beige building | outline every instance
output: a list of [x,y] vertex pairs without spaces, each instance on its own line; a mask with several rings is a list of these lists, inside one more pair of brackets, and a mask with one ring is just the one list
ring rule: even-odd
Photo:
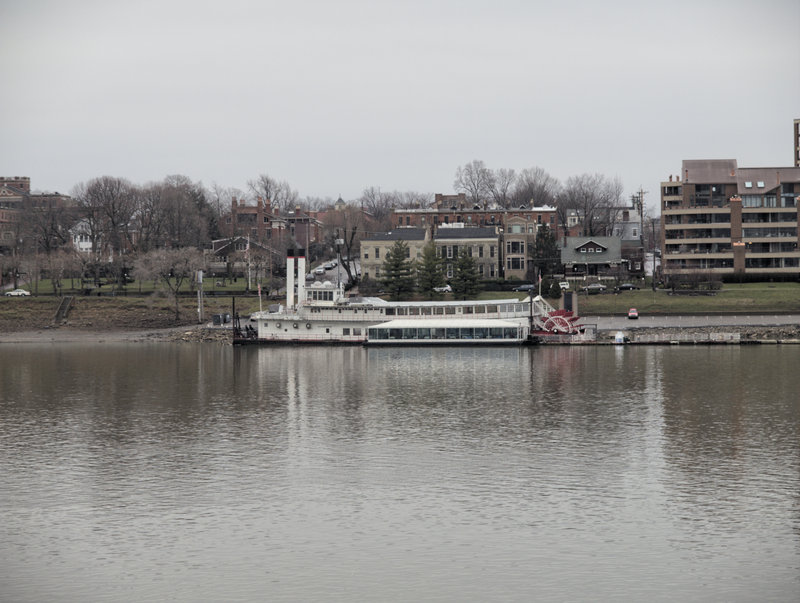
[[499,278],[499,236],[496,228],[485,228],[449,227],[439,226],[433,239],[439,255],[444,261],[445,276],[449,279],[453,276],[456,263],[460,253],[464,250],[474,260],[479,278],[484,279]]
[[404,241],[408,246],[408,258],[413,261],[420,258],[423,247],[431,240],[428,230],[416,228],[399,228],[388,232],[372,234],[369,239],[362,239],[360,245],[361,277],[375,280],[382,277],[381,271],[388,252],[398,240]]

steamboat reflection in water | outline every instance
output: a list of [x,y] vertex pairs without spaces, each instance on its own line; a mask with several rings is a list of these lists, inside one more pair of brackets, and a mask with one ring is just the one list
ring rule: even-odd
[[211,345],[0,346],[0,461],[3,467],[0,590],[12,600],[160,599],[383,600],[444,599],[514,600],[527,599],[792,600],[800,589],[800,427],[798,347],[326,348],[234,348]]

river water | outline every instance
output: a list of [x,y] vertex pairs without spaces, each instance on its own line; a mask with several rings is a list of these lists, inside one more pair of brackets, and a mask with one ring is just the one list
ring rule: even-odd
[[800,346],[453,348],[235,348],[214,345],[121,343],[0,346],[0,598],[4,601],[468,601],[596,600],[797,601],[800,590]]

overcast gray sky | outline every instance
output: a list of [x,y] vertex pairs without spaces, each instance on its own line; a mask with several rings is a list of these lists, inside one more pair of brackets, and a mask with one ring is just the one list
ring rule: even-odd
[[543,168],[561,180],[586,172],[621,178],[628,196],[642,185],[648,205],[657,206],[659,182],[679,172],[682,159],[736,158],[743,167],[792,165],[792,122],[800,116],[800,4],[797,0],[592,1],[341,1],[143,0],[4,0],[0,5],[0,176],[30,175],[33,189],[69,192],[75,184],[103,175],[119,176],[141,184],[179,173],[204,183],[244,189],[247,181],[263,173],[288,182],[303,196],[357,198],[365,187],[451,193],[456,167],[478,158],[492,168]]

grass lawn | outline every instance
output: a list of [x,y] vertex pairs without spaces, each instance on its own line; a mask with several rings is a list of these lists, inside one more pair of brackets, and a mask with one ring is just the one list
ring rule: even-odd
[[746,284],[724,284],[721,290],[714,295],[670,295],[668,290],[658,290],[654,292],[648,289],[593,295],[579,294],[578,306],[580,314],[625,314],[630,307],[636,307],[640,313],[655,314],[730,313],[800,313],[800,283],[748,283]]
[[[578,293],[578,313],[582,315],[624,315],[633,306],[646,315],[708,313],[800,313],[800,283],[748,283],[744,284],[726,284],[714,295],[670,295],[668,290],[653,291],[649,289],[591,295]],[[77,320],[82,310],[91,308],[98,315],[109,314],[109,321],[151,323],[159,315],[166,324],[174,314],[172,302],[159,295],[152,295],[152,283],[142,283],[142,295],[137,282],[129,286],[126,293],[113,296],[84,295],[78,291],[74,292],[76,308],[69,316]],[[39,281],[39,295],[25,298],[0,297],[0,327],[20,326],[28,322],[43,324],[51,320],[60,300],[52,294],[52,285],[47,281]],[[213,313],[231,313],[232,295],[236,295],[236,310],[242,315],[247,315],[259,309],[258,297],[254,295],[240,296],[247,281],[241,278],[237,283],[222,287],[205,288],[204,314],[208,321]],[[482,300],[524,299],[528,294],[514,291],[483,291],[477,297]],[[196,320],[197,305],[196,296],[188,295],[180,300],[184,320]],[[553,306],[558,307],[558,299],[547,299]],[[264,296],[262,303],[264,308],[271,302]],[[441,299],[452,300],[452,295],[447,294]],[[104,286],[101,291],[111,291],[110,287]],[[216,289],[221,295],[210,294]]]
[[[205,278],[203,288],[206,293],[213,294],[217,292],[221,294],[241,294],[245,292],[247,287],[247,278],[238,278],[235,282],[225,281],[225,286],[220,279]],[[118,292],[123,292],[129,295],[146,295],[162,288],[162,284],[151,281],[141,281],[137,280],[128,284],[122,289],[117,289]],[[42,279],[35,283],[27,283],[19,285],[35,295],[54,295],[53,282],[49,279]],[[63,295],[82,295],[84,291],[81,284],[80,279],[67,279],[61,281]],[[112,284],[102,284],[96,291],[109,294],[116,289]],[[187,278],[181,285],[181,292],[189,292],[193,290],[191,281]],[[257,290],[257,285],[254,280],[252,284],[253,291]]]

